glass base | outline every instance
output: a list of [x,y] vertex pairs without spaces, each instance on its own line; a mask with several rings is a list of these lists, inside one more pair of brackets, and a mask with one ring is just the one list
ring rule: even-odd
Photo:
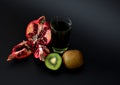
[[55,52],[61,54],[65,52],[68,48],[69,47],[64,48],[60,49],[62,48],[58,48],[52,47],[54,53]]

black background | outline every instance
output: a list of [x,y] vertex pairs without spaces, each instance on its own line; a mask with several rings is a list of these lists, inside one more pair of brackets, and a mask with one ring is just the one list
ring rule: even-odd
[[[108,0],[110,1],[102,0],[96,0],[98,1],[92,0],[59,0],[61,1],[55,0],[6,0],[0,0],[0,84],[3,85],[34,85],[42,85],[46,84],[59,85],[79,85],[118,85],[120,84],[119,79],[120,81],[120,51],[120,8],[120,3],[116,0]],[[18,61],[6,62],[7,57],[11,52],[12,47],[21,41],[26,39],[25,35],[25,31],[27,26],[30,21],[42,16],[43,15],[45,15],[48,21],[54,16],[58,15],[61,16],[69,16],[71,19],[73,23],[71,37],[70,39],[71,47],[77,49],[81,50],[84,54],[85,64],[83,70],[79,69],[76,71],[69,71],[62,68],[57,72],[52,72],[45,68],[44,64],[38,62],[38,61],[34,60],[33,56],[31,56],[27,59],[20,61]]]

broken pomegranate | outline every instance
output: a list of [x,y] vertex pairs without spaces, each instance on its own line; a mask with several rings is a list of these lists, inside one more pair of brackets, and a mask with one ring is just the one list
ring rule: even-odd
[[28,40],[33,41],[34,45],[39,39],[40,43],[41,44],[46,45],[50,42],[51,38],[51,33],[50,26],[48,22],[46,22],[45,16],[41,16],[41,17],[37,19],[30,22],[27,27],[26,32],[26,36]]
[[30,49],[30,48],[27,43],[27,41],[24,41],[20,43],[13,47],[12,52],[8,57],[7,61],[10,61],[14,59],[20,59],[28,57],[32,52]]
[[41,17],[37,19],[30,22],[27,27],[26,32],[26,36],[28,40],[28,41],[32,42],[33,46],[34,45],[32,49],[35,51],[33,51],[35,58],[39,58],[40,60],[44,61],[45,55],[46,57],[49,52],[50,54],[49,49],[44,45],[48,45],[51,39],[51,31],[50,26],[48,22],[46,22],[45,16],[41,16]]
[[44,61],[45,57],[50,53],[49,48],[48,50],[47,46],[49,43],[51,39],[51,31],[49,23],[46,21],[45,16],[42,16],[37,19],[30,22],[27,27],[26,31],[26,35],[27,41],[24,41],[20,43],[14,47],[13,46],[12,52],[8,57],[7,61],[9,61],[15,58],[17,59],[21,59],[26,57],[30,55],[32,53],[33,53],[35,58],[39,58],[40,60]]
[[46,46],[42,45],[38,45],[38,47],[34,54],[35,59],[36,58],[38,58],[43,61],[44,61],[46,56],[51,52],[49,50]]

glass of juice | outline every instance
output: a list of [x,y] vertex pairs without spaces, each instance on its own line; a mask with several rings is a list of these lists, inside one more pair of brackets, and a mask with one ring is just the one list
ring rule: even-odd
[[50,22],[51,29],[52,33],[52,48],[53,52],[56,52],[61,54],[62,53],[68,49],[69,45],[69,41],[71,29],[72,28],[71,25],[72,27],[72,22],[70,18],[68,17],[56,16],[52,18]]

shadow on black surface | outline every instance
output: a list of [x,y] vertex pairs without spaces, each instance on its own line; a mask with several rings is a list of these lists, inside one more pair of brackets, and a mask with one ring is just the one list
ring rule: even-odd
[[80,68],[74,69],[68,69],[64,66],[63,62],[60,68],[58,70],[54,71],[49,69],[45,66],[44,62],[40,62],[39,59],[34,59],[35,63],[34,61],[35,65],[37,65],[37,68],[41,70],[47,74],[49,75],[56,76],[60,75],[61,74],[68,74],[72,75],[77,74],[81,74],[81,73],[84,69],[85,65],[81,66]]
[[49,69],[45,66],[44,62],[43,62],[38,59],[33,58],[34,62],[34,63],[37,67],[38,70],[42,71],[42,72],[47,74],[50,75],[56,76],[60,74],[61,73],[60,70],[54,71],[53,71]]
[[22,59],[15,59],[11,61],[9,61],[11,67],[17,66],[21,65],[22,67],[24,63],[25,64],[29,61],[29,57]]

